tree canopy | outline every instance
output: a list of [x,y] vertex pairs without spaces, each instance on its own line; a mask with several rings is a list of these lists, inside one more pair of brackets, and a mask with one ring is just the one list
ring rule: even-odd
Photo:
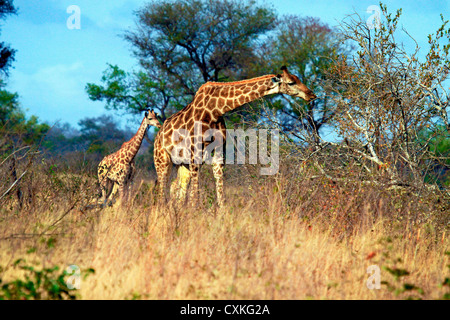
[[[134,55],[139,61],[140,71],[126,72],[116,65],[108,65],[99,84],[88,83],[85,89],[93,101],[106,101],[106,109],[123,110],[136,113],[148,108],[153,108],[161,114],[163,120],[188,104],[199,87],[206,81],[227,81],[240,80],[265,74],[279,72],[281,65],[288,65],[293,72],[300,76],[301,80],[316,92],[322,92],[320,81],[330,62],[330,55],[337,52],[344,54],[347,48],[341,44],[335,31],[317,18],[293,16],[285,16],[279,17],[272,7],[257,4],[256,1],[204,0],[180,0],[176,1],[153,1],[136,11],[136,28],[125,33],[124,37],[131,45]],[[309,104],[290,98],[272,100],[272,107],[277,109],[284,129],[295,133],[299,127],[306,128],[318,135],[323,126],[334,116],[328,99],[325,97],[319,101]]]
[[267,40],[262,43],[258,49],[258,58],[253,63],[254,74],[259,74],[272,70],[277,70],[283,65],[287,65],[292,73],[298,76],[302,82],[321,98],[309,103],[287,96],[277,97],[271,100],[279,115],[281,128],[295,136],[299,130],[306,130],[318,137],[323,127],[334,117],[333,103],[323,87],[323,82],[325,74],[332,64],[331,57],[337,54],[348,55],[352,48],[343,42],[339,33],[318,18],[310,17],[302,17],[294,15],[287,15],[278,18],[276,27]]
[[258,5],[254,0],[237,1],[233,0],[190,0],[168,1],[152,1],[137,12],[137,29],[126,33],[125,38],[133,47],[133,52],[145,69],[151,65],[155,65],[170,77],[170,81],[175,81],[184,89],[186,94],[193,95],[201,84],[208,81],[221,81],[231,78],[236,78],[254,54],[253,49],[259,36],[274,28],[276,16],[273,10],[267,7]]
[[33,144],[39,142],[49,129],[49,125],[40,123],[36,116],[32,116],[27,119],[26,115],[21,109],[17,93],[11,93],[4,88],[4,84],[0,80],[0,131],[2,135],[0,146],[10,145],[11,139],[18,143]]
[[[14,60],[15,50],[11,48],[6,44],[4,42],[0,42],[0,73],[3,73],[4,75],[8,75],[8,69],[10,68],[11,64]],[[17,11],[13,4],[13,0],[0,0],[0,20],[4,20],[7,16],[12,14],[16,14]]]

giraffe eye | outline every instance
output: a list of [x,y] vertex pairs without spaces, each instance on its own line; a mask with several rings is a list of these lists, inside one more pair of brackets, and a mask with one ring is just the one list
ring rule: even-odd
[[291,86],[296,84],[296,82],[295,81],[287,83],[287,85]]

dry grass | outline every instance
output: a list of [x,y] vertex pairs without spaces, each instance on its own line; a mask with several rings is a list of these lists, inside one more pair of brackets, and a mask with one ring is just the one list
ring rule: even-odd
[[[203,169],[203,205],[196,209],[171,203],[164,209],[152,205],[152,182],[140,182],[138,177],[128,208],[79,210],[97,195],[96,177],[85,175],[76,178],[72,175],[57,178],[36,167],[37,173],[33,177],[33,202],[17,211],[13,196],[2,208],[0,214],[0,276],[5,282],[24,275],[11,266],[16,259],[25,258],[30,264],[65,267],[74,263],[82,269],[93,268],[96,272],[85,279],[77,293],[83,299],[394,299],[415,298],[440,299],[449,289],[440,285],[449,274],[448,263],[448,208],[441,203],[403,192],[378,190],[372,187],[353,185],[337,185],[324,181],[306,179],[306,175],[294,176],[287,169],[275,177],[252,178],[251,172],[236,172],[230,169],[225,183],[227,203],[220,211],[208,204],[214,188],[209,168]],[[381,267],[381,290],[369,290],[366,285],[368,277],[367,268],[372,265]],[[424,291],[398,291],[405,283],[413,284]],[[396,279],[386,268],[393,270],[408,270],[408,275]],[[246,183],[238,185],[234,176]]]

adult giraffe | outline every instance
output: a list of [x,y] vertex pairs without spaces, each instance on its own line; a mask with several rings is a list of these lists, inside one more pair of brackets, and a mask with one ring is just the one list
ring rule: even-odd
[[[211,142],[203,141],[202,137],[206,131],[210,129],[215,129],[215,139],[221,138],[224,143],[226,136],[225,120],[221,117],[226,113],[244,104],[267,95],[281,93],[301,98],[306,101],[310,101],[316,98],[315,94],[303,84],[297,76],[290,74],[285,66],[282,66],[282,74],[274,75],[268,75],[241,81],[220,83],[216,82],[208,82],[201,86],[191,103],[184,108],[167,119],[155,138],[154,149],[154,161],[158,179],[158,196],[165,198],[168,181],[172,165],[176,160],[178,150],[174,153],[174,148],[181,143],[180,138],[174,139],[174,133],[184,135],[189,134],[190,140],[186,139],[186,146],[190,146],[190,152],[188,161],[183,161],[178,170],[179,188],[180,188],[178,196],[184,198],[190,180],[192,201],[198,201],[199,189],[199,169],[201,164],[198,160],[197,150],[204,150]],[[217,202],[219,206],[223,206],[224,201],[223,194],[223,162],[222,154],[215,152],[213,160],[213,170],[216,183]],[[196,137],[194,127],[201,123],[201,128],[197,130],[201,137]]]

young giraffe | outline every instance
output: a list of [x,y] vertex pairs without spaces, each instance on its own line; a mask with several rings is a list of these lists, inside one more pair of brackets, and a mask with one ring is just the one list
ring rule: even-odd
[[[191,185],[191,193],[192,201],[198,201],[199,191],[199,171],[200,165],[197,157],[194,153],[196,142],[201,151],[212,142],[197,140],[194,134],[194,122],[201,122],[201,137],[209,129],[216,129],[216,135],[220,135],[224,144],[226,137],[226,129],[224,120],[222,116],[226,113],[244,104],[267,95],[280,93],[302,98],[306,101],[310,101],[316,98],[313,92],[302,83],[297,76],[290,74],[285,66],[282,66],[282,74],[274,75],[268,75],[241,81],[224,83],[208,82],[201,86],[197,92],[192,102],[183,109],[166,120],[155,138],[154,149],[154,161],[159,183],[158,189],[160,197],[165,197],[167,185],[173,161],[171,152],[180,141],[172,142],[172,134],[176,131],[182,129],[189,133],[191,150],[189,164],[182,164],[178,170],[179,189],[178,197],[185,197],[189,181]],[[216,185],[217,201],[220,208],[224,202],[223,193],[223,156],[216,148],[213,159],[213,169]]]
[[153,110],[147,110],[139,128],[135,135],[127,142],[124,142],[119,150],[114,153],[107,156],[98,164],[98,178],[102,192],[102,197],[99,201],[99,204],[107,205],[108,200],[112,200],[116,193],[119,192],[119,201],[115,204],[120,204],[124,200],[125,192],[125,188],[132,179],[135,171],[134,159],[140,147],[148,126],[155,126],[159,128],[161,127],[156,115]]

